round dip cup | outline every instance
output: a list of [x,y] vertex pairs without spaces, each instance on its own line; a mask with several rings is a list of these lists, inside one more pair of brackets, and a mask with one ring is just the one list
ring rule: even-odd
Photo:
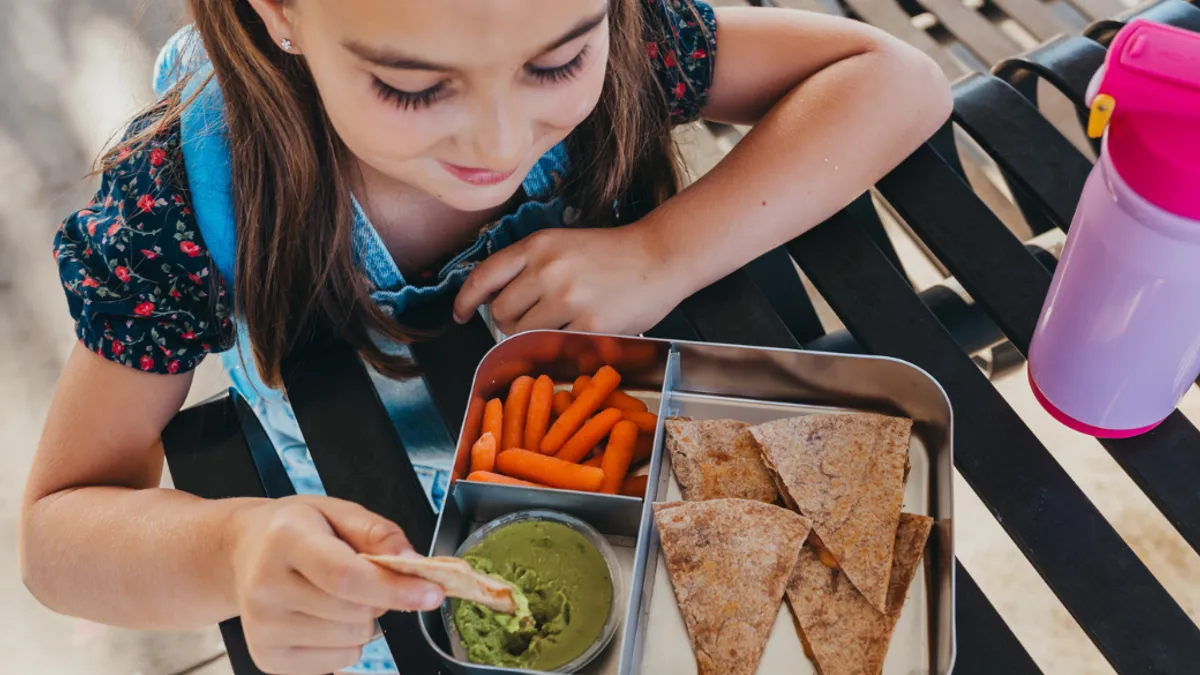
[[[616,601],[622,591],[621,567],[611,546],[605,538],[590,525],[581,520],[560,512],[548,510],[528,510],[508,514],[487,523],[471,534],[456,551],[455,556],[462,558],[491,534],[508,526],[523,522],[536,521],[550,522],[565,526],[577,532],[597,550],[607,566],[612,585],[611,602],[605,623],[596,638],[589,647],[571,661],[554,668],[553,672],[574,673],[590,663],[608,646],[617,631],[620,617]],[[442,608],[442,614],[454,657],[464,663],[471,663],[454,619],[452,602],[448,599]]]

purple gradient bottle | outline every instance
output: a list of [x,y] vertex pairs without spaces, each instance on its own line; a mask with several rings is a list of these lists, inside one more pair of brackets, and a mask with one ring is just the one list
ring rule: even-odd
[[1090,136],[1104,135],[1101,157],[1087,181],[1029,351],[1029,377],[1036,397],[1056,419],[1074,429],[1101,438],[1125,438],[1152,430],[1170,414],[1200,373],[1200,34],[1135,19],[1118,34],[1092,87]]

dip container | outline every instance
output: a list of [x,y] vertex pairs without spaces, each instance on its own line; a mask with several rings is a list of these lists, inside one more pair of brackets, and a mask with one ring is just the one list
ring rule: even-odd
[[[611,642],[620,623],[621,612],[616,608],[624,590],[622,566],[613,548],[605,537],[585,522],[561,512],[546,510],[528,510],[509,514],[496,519],[475,530],[460,546],[454,555],[461,558],[490,535],[507,526],[522,522],[537,521],[558,523],[576,531],[595,547],[607,564],[612,586],[612,601],[606,621],[596,640],[581,655],[552,672],[575,673],[593,661]],[[454,656],[465,663],[469,660],[462,645],[453,617],[452,602],[448,600],[443,604],[442,612],[446,630]]]
[[[665,418],[738,419],[752,424],[813,413],[872,412],[908,417],[914,422],[909,454],[911,464],[902,510],[933,517],[936,521],[892,638],[882,675],[949,675],[955,656],[955,562],[953,550],[953,417],[949,401],[939,384],[917,366],[889,358],[543,331],[512,336],[494,347],[477,368],[466,419],[479,420],[486,400],[502,394],[517,376],[547,374],[562,388],[582,374],[592,375],[600,365],[609,364],[622,374],[622,389],[646,402],[660,416],[648,469],[648,498],[460,481],[451,483],[429,555],[453,555],[481,528],[502,517],[532,510],[554,510],[587,523],[609,543],[621,570],[622,588],[614,598],[618,626],[610,644],[577,671],[586,675],[688,675],[696,672],[695,661],[660,551],[652,503],[681,499],[663,441]],[[816,671],[804,655],[784,601],[760,663],[758,675],[806,675]],[[420,613],[421,630],[448,672],[464,675],[535,672],[472,664],[456,654],[441,610]],[[464,426],[457,451],[468,453],[478,431]]]

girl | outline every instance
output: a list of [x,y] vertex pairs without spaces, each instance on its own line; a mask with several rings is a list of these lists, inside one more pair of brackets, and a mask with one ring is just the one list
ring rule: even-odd
[[[280,386],[280,362],[295,344],[323,331],[348,340],[386,380],[386,396],[410,448],[426,442],[413,458],[439,507],[453,444],[415,423],[422,411],[405,350],[417,312],[464,321],[487,303],[496,326],[507,334],[540,327],[633,334],[651,327],[684,298],[834,214],[918,146],[948,115],[951,100],[941,73],[919,52],[861,23],[794,11],[750,8],[713,10],[699,0],[227,0],[190,0],[194,23],[164,49],[156,79],[162,99],[133,123],[125,139],[102,159],[103,182],[96,200],[64,222],[54,249],[80,340],[63,373],[26,490],[21,557],[27,586],[48,608],[96,621],[145,629],[188,629],[241,615],[252,656],[270,673],[395,672],[390,654],[373,638],[373,620],[387,610],[431,609],[443,602],[439,587],[380,571],[354,554],[412,552],[398,527],[350,503],[324,497]],[[236,386],[260,415],[302,496],[288,499],[207,501],[158,486],[163,462],[159,434],[184,401],[198,362],[221,352]],[[678,172],[670,126],[703,118],[756,126],[711,173],[675,196]]]

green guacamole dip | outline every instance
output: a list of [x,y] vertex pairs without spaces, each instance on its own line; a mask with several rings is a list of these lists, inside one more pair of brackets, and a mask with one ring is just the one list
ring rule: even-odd
[[531,520],[512,523],[493,532],[462,556],[476,570],[508,581],[519,589],[517,617],[498,614],[473,602],[456,600],[451,604],[455,624],[471,662],[495,666],[548,671],[565,665],[580,656],[599,638],[611,610],[613,598],[612,581],[606,561],[596,547],[576,530],[556,522]]

